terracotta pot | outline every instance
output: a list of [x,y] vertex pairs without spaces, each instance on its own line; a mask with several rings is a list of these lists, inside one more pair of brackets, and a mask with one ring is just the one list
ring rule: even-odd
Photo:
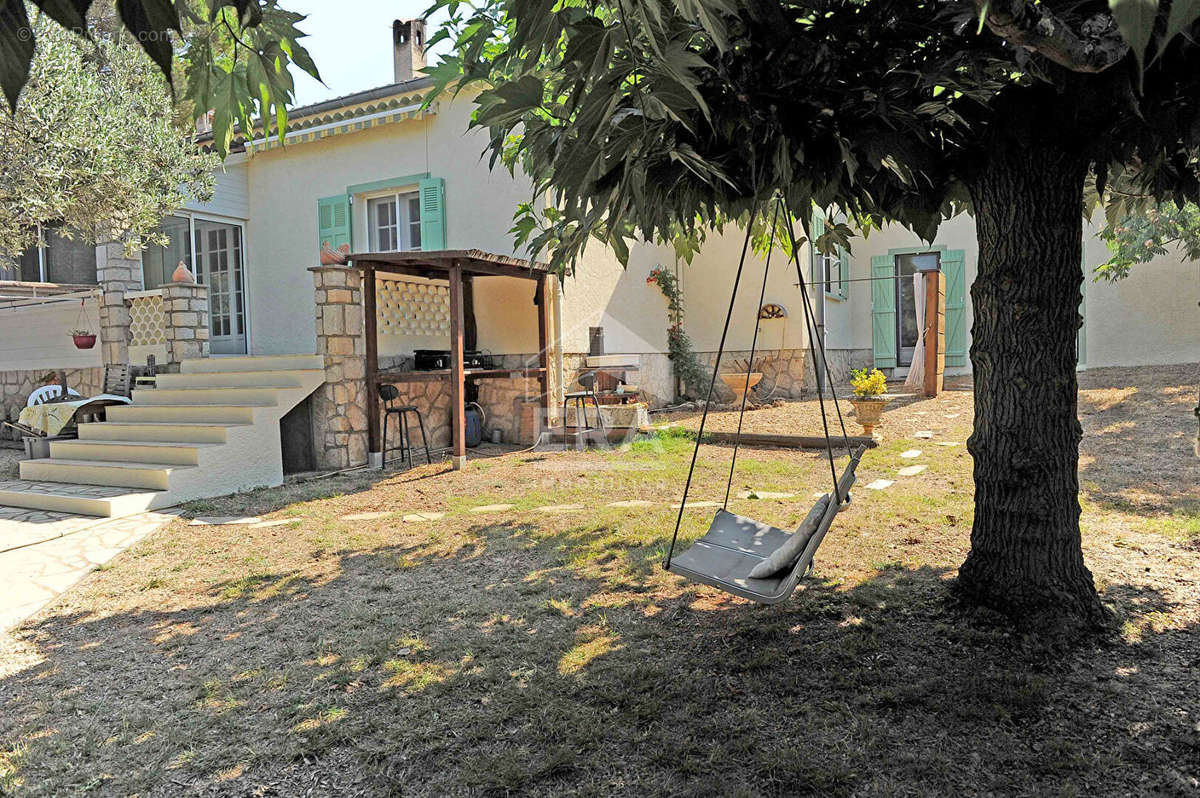
[[180,284],[193,284],[196,282],[193,274],[188,268],[183,261],[180,261],[172,274],[172,282]]
[[763,379],[763,372],[752,372],[748,375],[744,372],[740,373],[724,373],[719,375],[722,381],[734,393],[734,403],[740,405],[746,393],[755,387]]
[[322,246],[320,254],[320,262],[322,266],[339,265],[347,265],[350,250],[349,245],[344,244],[335,250],[331,248],[328,242],[322,242]]
[[874,397],[851,397],[849,401],[855,409],[855,416],[867,435],[873,435],[875,426],[879,425],[885,405],[889,402],[889,398],[884,396]]
[[74,344],[77,349],[90,349],[94,347],[96,342],[97,336],[94,334],[73,334],[72,336]]

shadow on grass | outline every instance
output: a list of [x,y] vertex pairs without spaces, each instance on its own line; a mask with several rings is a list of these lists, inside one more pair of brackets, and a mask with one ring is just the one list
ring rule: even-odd
[[[102,606],[46,618],[22,632],[37,660],[0,681],[0,792],[49,795],[89,790],[104,794],[630,795],[1181,794],[1200,775],[1192,668],[1200,658],[1197,626],[1147,633],[1140,644],[1109,643],[1049,657],[980,618],[964,617],[947,602],[943,569],[888,567],[850,588],[814,579],[787,605],[765,609],[681,582],[655,569],[660,542],[623,546],[609,529],[610,558],[590,539],[606,530],[585,524],[563,533],[543,534],[531,523],[472,527],[460,540],[390,546],[340,555],[322,576],[283,572],[191,585],[191,606],[168,605],[106,615]],[[1129,584],[1108,591],[1129,624],[1171,608],[1163,597]]]

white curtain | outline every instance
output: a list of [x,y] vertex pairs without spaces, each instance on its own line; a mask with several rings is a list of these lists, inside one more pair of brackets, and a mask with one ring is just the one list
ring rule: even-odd
[[906,389],[922,390],[924,385],[925,335],[926,330],[924,276],[923,272],[917,271],[913,276],[914,309],[916,318],[917,336],[914,352],[909,372],[904,384]]

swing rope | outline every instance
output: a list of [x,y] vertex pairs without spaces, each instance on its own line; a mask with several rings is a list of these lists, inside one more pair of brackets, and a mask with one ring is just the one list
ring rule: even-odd
[[743,427],[744,416],[750,385],[750,376],[753,370],[757,341],[761,325],[758,316],[759,312],[763,306],[768,279],[771,259],[775,244],[776,234],[776,226],[779,214],[779,207],[777,204],[772,219],[771,229],[759,300],[755,314],[755,325],[747,368],[746,377],[739,413],[737,430],[734,440],[729,476],[722,508],[727,509],[740,444],[740,438]]
[[698,431],[681,502],[669,549],[663,565],[664,569],[669,569],[679,532],[703,434],[709,410],[735,304],[739,285],[752,235],[752,224],[747,224],[746,233],[734,281],[727,313],[718,347],[716,358]]

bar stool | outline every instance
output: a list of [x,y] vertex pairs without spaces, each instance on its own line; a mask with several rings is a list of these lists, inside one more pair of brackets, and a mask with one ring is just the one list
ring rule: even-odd
[[428,464],[432,462],[422,415],[416,406],[395,404],[400,398],[398,389],[392,384],[382,383],[377,386],[378,394],[384,405],[384,417],[382,441],[382,449],[383,467],[386,468],[387,460],[387,431],[389,418],[393,415],[398,416],[399,422],[401,461],[408,460],[410,467],[414,465],[409,436],[409,424],[407,417],[410,412],[417,416]]
[[[563,415],[563,428],[564,448],[567,444],[567,410],[569,402],[574,401],[576,410],[576,429],[580,430],[580,420],[582,416],[582,433],[585,437],[590,433],[596,430],[605,431],[599,403],[595,388],[597,376],[593,370],[579,376],[577,380],[583,390],[564,394]],[[595,407],[598,427],[593,427],[588,424],[586,405],[589,398]]]

